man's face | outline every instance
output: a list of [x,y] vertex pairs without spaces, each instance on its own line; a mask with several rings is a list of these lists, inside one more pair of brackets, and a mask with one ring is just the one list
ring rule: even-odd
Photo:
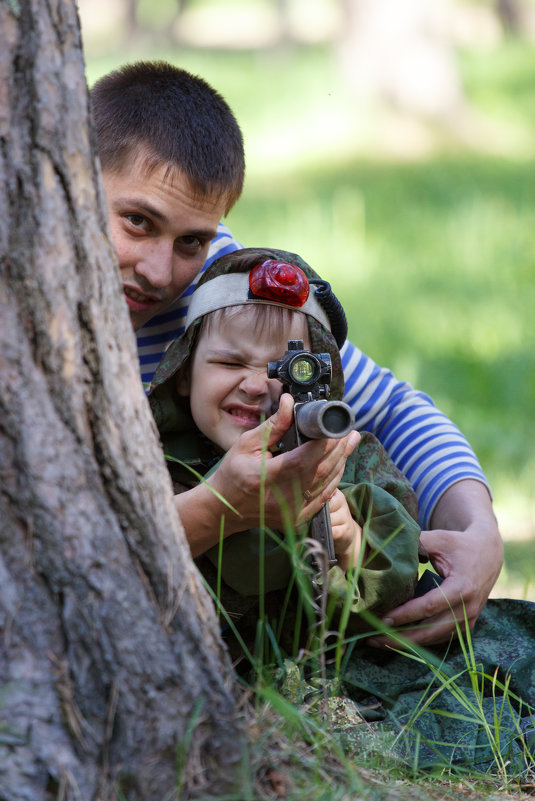
[[167,165],[161,165],[148,173],[140,160],[134,159],[127,169],[120,172],[104,172],[103,181],[107,199],[111,233],[118,258],[123,286],[134,329],[138,329],[156,314],[166,309],[188,286],[200,270],[206,258],[210,243],[216,234],[218,224],[225,210],[225,198],[197,197],[186,179],[178,170],[173,170],[166,178]]
[[303,339],[307,348],[308,330],[305,316],[297,312],[291,315],[292,324],[259,336],[255,335],[253,312],[250,307],[245,307],[235,316],[201,333],[187,373],[178,375],[177,390],[181,395],[189,395],[192,417],[199,430],[225,452],[237,442],[241,434],[256,427],[277,408],[282,389],[281,381],[267,378],[267,363],[281,358],[286,351],[289,339]]

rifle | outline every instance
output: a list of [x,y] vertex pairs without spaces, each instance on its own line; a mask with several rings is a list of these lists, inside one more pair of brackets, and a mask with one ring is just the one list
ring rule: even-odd
[[[346,436],[353,427],[355,422],[353,410],[345,402],[329,399],[329,386],[332,375],[331,359],[329,353],[313,353],[305,349],[303,340],[289,340],[288,350],[280,360],[268,363],[267,371],[269,378],[276,378],[282,382],[284,392],[289,392],[294,399],[294,424],[284,436],[279,445],[281,452],[289,451],[307,441],[324,437],[339,438]],[[329,565],[336,564],[328,501],[311,519],[309,536],[318,543],[326,553]]]

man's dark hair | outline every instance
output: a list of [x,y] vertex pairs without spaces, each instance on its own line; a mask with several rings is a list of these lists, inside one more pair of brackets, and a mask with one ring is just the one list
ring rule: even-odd
[[149,172],[164,163],[170,172],[176,168],[185,175],[193,189],[204,196],[223,196],[226,200],[225,213],[230,210],[241,194],[244,177],[244,154],[242,134],[234,115],[223,97],[201,78],[165,62],[138,62],[121,67],[98,80],[91,90],[91,100],[101,166],[104,171],[118,172],[127,167],[127,162],[133,158],[142,157]]

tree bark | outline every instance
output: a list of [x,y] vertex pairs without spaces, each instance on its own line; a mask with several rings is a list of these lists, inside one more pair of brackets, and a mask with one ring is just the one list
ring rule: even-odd
[[138,372],[134,341],[107,228],[105,208],[90,126],[79,27],[74,0],[0,0],[0,797],[2,801],[54,799],[183,799],[223,793],[233,785],[241,756],[241,723],[236,710],[232,671],[220,639],[212,603],[202,587],[173,505],[171,485]]

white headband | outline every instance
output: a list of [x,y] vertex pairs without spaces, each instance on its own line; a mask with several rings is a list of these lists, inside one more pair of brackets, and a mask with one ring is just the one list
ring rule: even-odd
[[283,307],[310,315],[322,324],[327,330],[331,331],[329,319],[316,298],[313,288],[306,302],[300,307],[291,306],[283,303],[250,295],[249,273],[230,273],[218,276],[197,287],[191,297],[185,325],[186,330],[198,318],[219,309],[239,305],[260,304]]

